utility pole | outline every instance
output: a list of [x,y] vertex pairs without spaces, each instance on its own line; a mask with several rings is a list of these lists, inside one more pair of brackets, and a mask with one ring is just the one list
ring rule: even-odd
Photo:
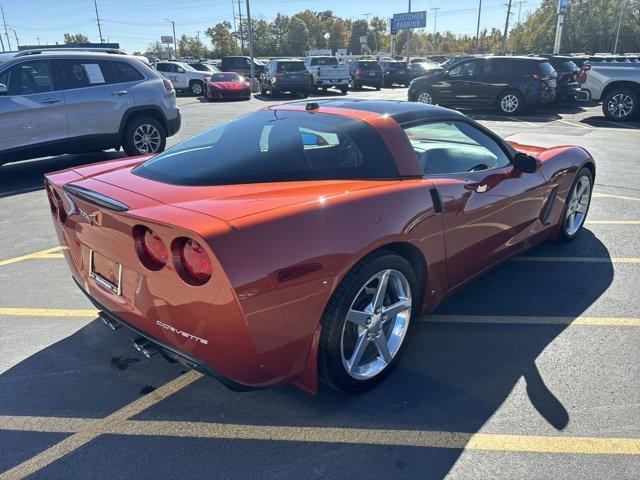
[[101,29],[101,25],[98,10],[97,4],[97,0],[94,0],[94,4],[96,16],[97,24],[99,32],[99,39],[100,43],[103,43],[103,39]]
[[0,47],[1,47],[3,52],[5,52],[4,41],[3,43],[2,37],[0,34]]
[[[407,29],[407,48],[406,46],[407,52],[407,67],[409,67],[410,63],[410,47],[411,33],[411,29]],[[408,12],[411,13],[411,0],[408,0]]]
[[506,45],[508,30],[510,16],[511,14],[512,0],[509,0],[508,7],[505,24],[505,28],[503,34],[502,43],[502,47],[501,49],[503,54],[506,54],[507,50],[506,49]]
[[241,55],[244,55],[244,46],[243,35],[242,18],[241,5],[240,0],[238,0],[238,7],[239,23],[240,43],[241,51]]
[[249,47],[250,62],[251,80],[251,88],[252,92],[256,92],[258,89],[258,82],[256,78],[255,72],[254,57],[254,49],[252,31],[252,26],[250,14],[250,4],[249,0],[246,0],[247,19],[248,25]]
[[566,10],[568,2],[567,0],[558,0],[558,8],[557,12],[558,16],[557,22],[556,33],[554,43],[553,54],[559,54],[560,50],[561,40],[564,21],[564,15],[566,14]]
[[10,38],[8,32],[6,21],[3,8],[1,4],[0,5],[0,11],[2,14],[2,18],[4,26],[5,34],[8,44],[8,50],[11,51],[11,43]]
[[175,58],[177,59],[177,53],[175,25],[175,21],[165,18],[165,20],[172,24],[173,36],[174,51],[173,53]]
[[622,0],[621,2],[619,19],[616,36],[614,46],[613,53],[616,54],[618,45],[619,36],[624,9],[625,4],[627,0]]
[[17,47],[19,50],[19,42],[16,30],[14,29],[10,29],[13,31]]
[[37,37],[37,40],[39,46],[40,44],[40,37]]
[[476,53],[480,53],[480,35],[479,37],[480,27],[481,12],[482,6],[482,0],[479,0],[479,4],[477,21],[476,40]]
[[[235,4],[235,0],[231,0],[232,5],[233,19],[233,24],[234,32],[238,31],[237,30],[236,19]],[[235,41],[236,47],[235,51],[236,55],[239,54],[238,47],[238,40],[236,36]]]
[[[518,4],[518,18],[517,27],[519,28],[521,25],[521,8],[523,3],[525,4],[528,2],[525,0],[520,0],[514,3]],[[518,43],[520,34],[519,30],[515,40],[515,49],[514,53],[517,54],[518,50]]]
[[437,18],[437,11],[442,8],[440,7],[435,7],[430,9],[430,10],[434,11],[434,29],[433,33],[435,37],[436,32]]

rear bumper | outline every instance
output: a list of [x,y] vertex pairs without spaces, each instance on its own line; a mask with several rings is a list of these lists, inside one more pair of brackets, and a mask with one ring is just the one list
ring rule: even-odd
[[100,311],[99,315],[114,323],[121,325],[138,336],[142,337],[153,344],[163,353],[169,357],[188,367],[215,378],[232,391],[251,391],[266,388],[249,386],[239,383],[220,373],[215,368],[203,361],[190,356],[160,341],[154,337],[128,323],[118,316],[111,312],[87,292],[76,278],[71,276],[78,287],[87,297],[96,308]]
[[403,74],[392,73],[388,74],[385,74],[384,78],[387,83],[392,84],[394,83],[399,84],[408,84],[411,80],[411,75],[409,74]]
[[311,83],[299,83],[277,82],[273,82],[273,88],[281,91],[294,92],[309,92],[311,89]]
[[178,111],[176,117],[172,119],[168,119],[167,122],[167,137],[175,135],[180,129],[181,127],[181,115],[180,111]]
[[211,98],[212,99],[216,98],[220,99],[229,98],[251,98],[251,93],[250,89],[229,90],[217,89],[212,89],[208,88],[206,94],[207,98]]
[[382,77],[369,78],[365,77],[359,77],[361,78],[356,77],[356,80],[360,85],[367,86],[382,87],[384,82],[384,78]]

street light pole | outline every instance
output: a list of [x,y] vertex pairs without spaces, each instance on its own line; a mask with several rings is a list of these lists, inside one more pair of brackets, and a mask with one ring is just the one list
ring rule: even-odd
[[434,13],[434,29],[433,33],[434,35],[436,34],[437,16],[437,11],[442,8],[440,7],[436,7],[429,9],[432,10]]
[[99,32],[99,40],[101,44],[103,43],[103,39],[101,29],[101,25],[98,10],[97,4],[97,0],[94,0],[94,5],[96,16],[97,24]]
[[[516,2],[514,3],[518,4],[518,20],[517,25],[518,29],[520,28],[521,24],[521,8],[523,3],[527,4],[527,0],[521,0]],[[518,32],[516,36],[515,43],[514,53],[517,54],[518,48],[518,44],[520,33],[519,29]]]
[[616,36],[615,40],[613,53],[616,54],[618,45],[619,36],[624,9],[625,4],[627,0],[622,0],[621,2],[619,19]]
[[479,34],[480,26],[481,13],[482,5],[482,0],[479,0],[479,4],[477,21],[476,40],[476,53],[479,53],[480,49],[480,38]]
[[[411,33],[411,29],[407,29],[407,67],[409,67],[410,63],[410,47]],[[408,0],[408,12],[411,13],[411,0]]]
[[173,37],[174,51],[173,53],[175,58],[177,59],[177,46],[176,42],[175,23],[176,22],[166,18],[164,19],[172,24],[173,33]]

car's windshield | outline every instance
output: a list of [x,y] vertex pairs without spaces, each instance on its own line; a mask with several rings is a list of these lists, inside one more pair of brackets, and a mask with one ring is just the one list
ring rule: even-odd
[[186,63],[182,62],[175,62],[178,66],[182,67],[184,70],[189,71],[198,71],[190,65]]
[[134,173],[143,177],[166,183],[182,185],[215,185],[300,180],[397,178],[398,174],[395,162],[383,140],[375,130],[362,121],[348,117],[318,113],[312,115],[303,111],[265,110],[250,114],[211,129],[171,148],[135,168]]
[[213,81],[237,81],[243,78],[234,73],[214,73],[211,77],[212,82]]

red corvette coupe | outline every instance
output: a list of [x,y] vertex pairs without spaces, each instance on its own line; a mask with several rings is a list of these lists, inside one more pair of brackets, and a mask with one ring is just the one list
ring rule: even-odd
[[96,305],[107,325],[132,329],[136,346],[148,356],[158,351],[217,378],[232,389],[253,389],[291,383],[315,393],[318,378],[339,390],[360,392],[380,382],[398,361],[415,320],[460,286],[502,261],[548,239],[571,240],[579,234],[588,211],[595,174],[595,160],[581,147],[540,148],[508,143],[459,112],[420,103],[342,99],[280,105],[257,111],[216,127],[152,157],[138,157],[85,166],[47,175],[46,188],[57,234],[75,282]]
[[223,72],[219,73],[213,73],[208,81],[207,80],[205,95],[206,100],[231,98],[238,99],[251,99],[251,84],[242,76],[233,72]]

